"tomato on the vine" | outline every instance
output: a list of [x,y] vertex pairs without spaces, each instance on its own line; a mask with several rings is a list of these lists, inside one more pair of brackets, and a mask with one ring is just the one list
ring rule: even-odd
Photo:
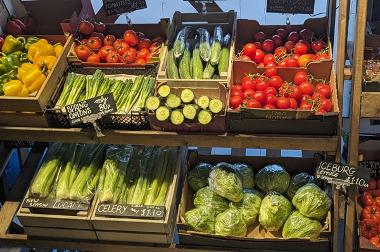
[[266,95],[271,94],[278,96],[277,95],[277,91],[275,87],[272,87],[270,86],[264,91]]
[[277,67],[276,63],[274,62],[269,62],[264,66],[268,68],[271,67]]
[[298,59],[298,62],[299,66],[304,67],[306,67],[308,63],[312,61],[314,57],[312,56],[310,55],[312,54],[305,54],[301,55]]
[[264,103],[269,104],[276,106],[277,104],[277,100],[278,100],[277,96],[269,93],[270,94],[267,94],[266,98],[266,102]]
[[141,49],[141,50],[137,52],[137,58],[139,59],[143,59],[145,60],[150,53],[150,51],[148,49],[144,48]]
[[275,45],[274,44],[273,40],[269,39],[266,39],[262,44],[262,50],[266,52],[270,52],[273,51]]
[[279,67],[287,67],[287,59],[283,59],[279,61],[277,65]]
[[274,55],[278,58],[280,58],[286,55],[287,53],[287,51],[285,47],[277,47],[275,50]]
[[98,54],[101,59],[105,61],[106,61],[106,58],[109,53],[116,50],[115,49],[115,48],[111,46],[104,46],[99,50]]
[[255,56],[252,58],[251,59],[257,63],[259,63],[263,61],[265,54],[263,50],[259,49],[257,49],[255,53]]
[[287,67],[297,67],[299,66],[298,61],[298,60],[293,57],[289,58],[288,58],[286,63]]
[[246,43],[248,44],[245,44],[242,50],[242,55],[246,55],[247,56],[251,59],[255,58],[256,48],[255,44],[251,43]]
[[234,84],[231,89],[233,91],[243,91],[242,86],[243,85],[238,84]]
[[129,48],[122,56],[123,59],[125,63],[132,63],[136,61],[136,49],[132,48]]
[[373,244],[375,247],[380,248],[380,235],[376,234],[376,235],[372,237],[369,239],[372,245]]
[[310,103],[305,102],[301,102],[300,106],[298,107],[302,110],[312,110],[312,104]]
[[123,36],[124,41],[127,43],[128,43],[128,45],[132,46],[136,46],[139,42],[139,38],[136,33],[136,32],[132,30],[129,30],[125,31],[125,32]]
[[324,46],[324,42],[321,40],[316,40],[312,42],[311,45],[311,49],[315,52],[317,53],[318,52],[322,50]]
[[310,82],[307,81],[302,83],[299,85],[300,91],[301,89],[302,94],[311,95],[312,95],[315,89],[314,85]]
[[75,52],[78,58],[83,61],[86,61],[89,56],[91,52],[89,48],[85,45],[79,45],[75,47]]
[[366,206],[362,211],[362,212],[361,216],[363,220],[366,219],[372,220],[376,223],[379,224],[380,222],[380,208],[372,205],[373,206]]
[[230,98],[230,106],[234,109],[235,109],[239,108],[242,104],[243,100],[241,96],[233,96],[231,97]]
[[296,109],[298,107],[298,103],[296,99],[292,98],[289,98],[289,107],[292,109]]
[[271,78],[273,76],[277,75],[277,71],[278,72],[276,67],[268,67],[268,65],[264,73],[267,77]]
[[269,64],[267,63],[274,62],[276,61],[274,55],[272,54],[266,54],[263,59],[263,63],[268,67],[267,65]]
[[255,91],[251,89],[247,89],[242,93],[242,97],[245,99],[253,99],[254,97]]
[[106,57],[106,62],[109,63],[118,63],[119,61],[119,54],[117,52],[113,51],[111,51]]
[[368,239],[369,239],[376,236],[378,232],[378,223],[370,219],[365,219],[361,221],[360,222],[360,235]]
[[232,88],[230,96],[243,96],[243,92],[238,90],[233,90]]
[[309,80],[308,75],[307,73],[303,71],[300,71],[298,72],[294,75],[293,80],[296,85],[300,85],[301,83],[306,82]]
[[266,100],[266,96],[264,92],[262,91],[256,91],[253,98],[258,101],[262,104],[264,104]]
[[268,88],[270,84],[267,81],[263,80],[259,80],[261,81],[257,81],[256,84],[256,90],[259,91],[264,91]]
[[268,85],[277,89],[279,89],[283,83],[283,79],[280,76],[276,75],[274,76],[272,76],[268,82],[270,84]]
[[90,63],[100,63],[101,60],[98,54],[94,53],[93,53],[87,58],[87,62]]
[[258,101],[254,99],[250,99],[248,100],[247,100],[245,104],[247,108],[261,108],[262,106],[262,104]]
[[333,105],[330,99],[325,98],[322,100],[321,107],[321,108],[325,109],[327,112],[331,112],[333,109]]
[[294,53],[301,55],[302,55],[306,54],[308,50],[307,45],[303,44],[305,43],[299,42],[297,43],[296,44],[294,48]]
[[242,89],[245,90],[249,89],[256,90],[256,84],[254,79],[249,76],[246,76],[242,78]]
[[290,103],[289,98],[285,97],[279,97],[277,100],[277,108],[282,109],[288,109],[290,105]]
[[299,86],[294,85],[289,87],[289,97],[292,98],[296,99],[297,101],[301,99],[302,97],[302,92]]
[[287,41],[284,46],[286,49],[287,53],[292,53],[294,49],[295,43],[292,41]]
[[245,61],[251,61],[251,58],[250,57],[246,55],[242,55],[239,59]]
[[262,108],[264,109],[271,110],[276,109],[276,106],[272,104],[267,104]]

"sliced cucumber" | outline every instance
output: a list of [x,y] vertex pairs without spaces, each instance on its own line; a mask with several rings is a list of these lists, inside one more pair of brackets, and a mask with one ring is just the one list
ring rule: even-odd
[[196,106],[192,104],[187,104],[189,105],[185,105],[182,111],[185,118],[190,120],[194,120],[195,116],[196,118],[197,112],[197,108]]
[[210,103],[209,97],[205,96],[202,96],[198,98],[197,103],[198,106],[203,109],[207,109],[209,106],[209,101]]
[[163,85],[158,88],[158,92],[159,96],[163,97],[163,98],[167,97],[170,93],[170,87],[167,85]]
[[198,122],[203,125],[207,125],[211,122],[213,117],[211,112],[207,110],[201,110],[198,115]]
[[181,104],[181,100],[177,95],[173,94],[169,94],[167,97],[166,102],[167,106],[172,109],[174,109],[180,106]]
[[152,96],[151,96],[147,98],[146,103],[146,108],[149,110],[153,111],[157,110],[157,109],[160,105],[160,101],[158,97]]
[[209,108],[212,113],[217,114],[221,112],[223,110],[224,106],[223,102],[221,100],[217,99],[212,99],[209,104]]
[[172,112],[170,116],[170,120],[172,124],[177,125],[181,125],[184,121],[184,116],[181,111],[182,110],[176,110],[172,111]]
[[164,121],[168,120],[170,116],[170,112],[169,108],[166,107],[166,106],[163,106],[159,107],[156,111],[156,119],[159,121]]
[[193,101],[194,99],[194,94],[192,90],[188,89],[183,89],[185,90],[182,90],[181,94],[181,98],[182,102],[187,103],[189,103]]

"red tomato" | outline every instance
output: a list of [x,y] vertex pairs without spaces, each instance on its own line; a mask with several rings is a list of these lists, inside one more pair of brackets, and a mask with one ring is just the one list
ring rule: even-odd
[[294,51],[294,53],[301,55],[302,55],[306,54],[308,50],[307,46],[303,43],[302,42],[298,42],[295,46]]
[[378,223],[377,223],[372,220],[368,219],[363,219],[365,220],[360,221],[360,235],[368,239],[370,239],[374,237],[378,234]]
[[89,56],[91,52],[89,48],[85,45],[79,45],[75,47],[75,52],[78,58],[83,61],[86,61]]
[[234,84],[231,89],[231,91],[236,92],[234,91],[238,91],[242,92],[243,91],[242,86],[243,85],[238,84]]
[[247,56],[251,58],[252,60],[255,56],[256,50],[256,46],[252,43],[248,43],[246,44],[245,44],[242,50],[242,54]]
[[297,85],[299,85],[304,82],[308,82],[309,81],[308,76],[308,74],[307,73],[303,71],[300,71],[296,73],[293,79],[294,83]]
[[278,99],[276,95],[271,94],[267,94],[266,98],[266,102],[264,103],[269,104],[276,106],[277,105],[277,101]]
[[289,107],[292,109],[297,109],[298,105],[297,100],[293,98],[289,98]]
[[103,46],[99,51],[99,53],[98,54],[101,60],[106,61],[106,58],[109,53],[113,51],[115,51],[114,47],[110,46]]
[[273,62],[277,61],[276,60],[273,54],[266,54],[264,57],[263,62],[268,68],[268,63]]
[[117,52],[113,51],[111,51],[106,57],[106,62],[109,63],[115,63],[119,62],[119,54]]
[[301,102],[300,107],[298,107],[302,110],[312,110],[312,104],[311,103]]
[[319,100],[317,99],[322,100],[324,98],[323,94],[322,94],[319,92],[314,92],[312,96],[313,101],[314,100]]
[[290,105],[290,103],[289,98],[285,97],[279,97],[277,100],[277,108],[282,109],[288,109]]
[[253,39],[255,41],[260,41],[260,42],[265,40],[266,36],[266,35],[263,31],[259,31],[261,32],[256,32],[258,33],[254,34]]
[[263,62],[260,62],[257,66],[260,68],[264,68],[265,66]]
[[112,46],[115,41],[116,41],[116,37],[113,35],[108,35],[104,38],[103,42],[105,46]]
[[287,53],[287,51],[285,47],[277,47],[275,50],[275,51],[274,55],[278,58],[284,57]]
[[256,91],[253,98],[258,101],[262,104],[264,104],[266,101],[266,96],[264,92],[262,91]]
[[142,49],[141,50],[137,52],[137,58],[146,60],[147,56],[151,53],[150,52],[148,49],[144,48]]
[[268,82],[264,80],[259,80],[261,81],[256,82],[256,90],[259,91],[264,91],[269,87],[269,83]]
[[327,55],[329,54],[325,52],[323,53],[318,53],[316,56],[315,60],[320,61],[326,60],[330,60],[331,59],[329,55]]
[[371,242],[371,244],[378,248],[380,248],[380,237],[378,234],[373,237],[371,237],[369,241]]
[[138,65],[145,65],[146,63],[146,61],[144,59],[140,58],[138,58],[134,63]]
[[89,40],[85,38],[81,40],[80,43],[80,44],[85,45],[87,45],[88,41]]
[[267,104],[262,108],[264,109],[271,110],[276,109],[276,106],[271,104]]
[[270,78],[271,77],[277,75],[277,68],[275,67],[267,67],[264,73],[266,76]]
[[268,82],[269,82],[269,86],[273,87],[277,89],[279,89],[283,83],[283,79],[280,76],[276,75],[274,76],[272,76]]
[[298,60],[293,57],[289,58],[288,58],[286,63],[287,67],[299,67]]
[[262,44],[259,42],[255,42],[253,43],[256,47],[256,49],[262,49]]
[[251,100],[247,100],[245,104],[246,107],[249,108],[261,108],[262,106],[262,104],[258,101],[254,99],[249,99]]
[[102,46],[102,40],[98,37],[90,37],[88,41],[88,45],[91,50],[99,50]]
[[325,98],[330,98],[331,94],[331,87],[328,85],[324,85],[323,87],[318,90],[318,92],[322,94]]
[[146,38],[142,39],[141,39],[138,44],[138,49],[140,50],[144,48],[149,50],[150,47],[152,43],[150,39]]
[[271,94],[276,95],[277,97],[277,92],[276,88],[272,87],[269,87],[264,91],[266,95]]
[[330,99],[328,99],[324,98],[322,101],[321,108],[322,108],[328,112],[331,112],[333,109],[333,105]]
[[310,49],[310,43],[307,41],[302,39],[297,42],[299,43],[304,43],[302,44],[306,45],[307,49],[307,53]]
[[318,52],[322,50],[324,46],[324,42],[321,40],[315,40],[317,41],[313,41],[311,44],[311,48],[314,52]]
[[255,91],[251,89],[247,89],[243,92],[242,97],[245,99],[253,99],[255,94]]
[[246,55],[242,55],[239,59],[245,61],[252,61],[250,57]]
[[380,207],[380,197],[375,197],[375,205],[379,207]]
[[135,62],[137,53],[136,54],[136,49],[132,48],[129,48],[122,56],[123,59],[126,64]]
[[314,113],[317,115],[322,115],[326,113],[326,111],[324,109],[320,108]]
[[311,54],[305,54],[301,55],[298,59],[298,63],[300,67],[306,67],[308,63],[312,61],[312,57]]
[[282,39],[280,35],[276,34],[272,36],[272,40],[274,43],[274,47],[277,48],[275,47],[280,47],[282,44]]
[[300,88],[301,87],[299,87],[295,85],[289,87],[289,97],[292,98],[296,99],[297,101],[301,99],[302,97],[302,92]]
[[294,31],[290,32],[287,39],[289,40],[287,41],[293,41],[291,42],[297,43],[299,39],[299,37],[298,32]]
[[255,58],[254,56],[253,61],[255,61],[257,64],[263,61],[265,53],[264,55],[264,53],[261,49],[257,49],[255,54]]
[[362,214],[361,215],[362,219],[367,219],[372,220],[377,224],[379,224],[380,222],[380,211],[379,207],[373,205],[371,206],[367,206],[362,210]]
[[137,35],[135,31],[131,30],[127,30],[127,32],[126,30],[123,36],[124,41],[130,46],[134,46],[138,45],[139,41],[139,37]]
[[243,97],[243,95],[242,91],[236,90],[231,90],[231,92],[230,96],[239,96]]
[[87,62],[90,63],[100,63],[101,60],[98,54],[94,53],[93,53],[87,58]]
[[288,53],[292,53],[294,49],[295,43],[292,41],[287,41],[284,46],[287,52]]
[[266,52],[270,52],[273,51],[275,45],[274,44],[273,40],[269,39],[266,39],[262,44],[262,50]]
[[314,85],[310,82],[306,81],[308,82],[304,82],[299,85],[299,86],[301,90],[302,94],[308,95],[312,95],[315,89]]
[[246,77],[243,77],[242,82],[242,87],[243,91],[249,89],[256,90],[256,85],[255,80],[248,76],[244,76]]
[[278,88],[279,96],[281,96],[288,97],[289,95],[289,89],[290,87],[288,83],[287,82],[283,82],[283,83],[279,89]]
[[119,42],[114,44],[117,44],[115,45],[114,46],[114,47],[117,53],[120,53],[118,54],[122,55],[130,48],[128,44],[126,42],[122,41]]
[[242,104],[243,100],[241,96],[232,96],[230,99],[230,106],[234,109],[235,109],[239,108]]
[[311,40],[311,38],[312,38],[314,34],[311,30],[307,29],[302,29],[299,33],[300,37],[305,40]]
[[282,28],[278,28],[276,31],[276,35],[277,33],[282,39],[286,39],[286,38],[288,35],[288,31],[286,29]]
[[275,62],[270,62],[264,66],[268,68],[271,67],[276,67],[277,66]]
[[302,95],[301,102],[312,103],[312,101],[313,101],[311,96],[309,95]]
[[277,66],[280,67],[287,67],[287,59],[283,59],[279,61]]

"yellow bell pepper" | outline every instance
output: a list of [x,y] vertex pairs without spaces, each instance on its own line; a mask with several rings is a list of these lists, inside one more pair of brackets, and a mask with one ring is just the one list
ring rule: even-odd
[[34,67],[38,67],[30,63],[24,63],[18,68],[18,72],[17,77],[19,80],[22,80],[25,75]]
[[33,62],[35,62],[38,57],[41,56],[47,56],[52,55],[50,56],[55,56],[55,50],[53,46],[46,41],[48,40],[42,39],[37,42],[33,44],[29,47],[28,54],[28,59]]
[[55,55],[57,58],[61,55],[63,50],[63,46],[59,43],[58,43],[54,45]]
[[42,74],[38,77],[38,78],[33,81],[30,86],[28,86],[27,90],[31,93],[41,90],[40,89],[46,79],[46,75]]
[[27,88],[23,84],[20,80],[11,80],[3,85],[3,90],[5,95],[8,96],[29,96],[29,92]]
[[23,76],[22,81],[26,86],[27,87],[28,87],[36,80],[42,75],[43,75],[42,71],[37,67],[34,67],[34,68]]
[[55,56],[50,55],[48,56],[36,56],[36,60],[35,60],[34,64],[39,66],[42,67],[44,65],[46,65],[47,69],[50,70],[53,68],[57,60],[57,57]]

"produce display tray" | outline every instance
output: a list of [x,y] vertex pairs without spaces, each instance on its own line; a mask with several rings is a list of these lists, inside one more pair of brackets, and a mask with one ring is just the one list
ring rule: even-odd
[[[133,112],[130,114],[122,114],[116,113],[105,116],[98,121],[101,128],[110,129],[137,130],[149,130],[148,112],[144,111],[139,112]],[[65,78],[62,78],[53,96],[45,113],[50,127],[72,128],[70,127],[79,128],[90,128],[93,126],[89,123],[85,124],[81,123],[76,125],[71,126],[67,114],[59,110],[53,109],[63,89],[63,85]],[[102,68],[101,70],[107,75],[118,74],[141,75],[150,75],[155,76],[157,67],[155,66],[146,67],[132,68]],[[93,67],[84,67],[72,66],[67,69],[65,76],[68,72],[72,72],[82,74],[92,74],[99,68]]]
[[[149,243],[168,244],[172,243],[175,227],[175,223],[180,194],[180,190],[182,183],[186,164],[187,152],[187,147],[181,147],[179,150],[177,159],[172,161],[176,163],[176,167],[172,181],[166,197],[165,211],[165,215],[164,219],[145,219],[133,218],[117,217],[97,216],[94,210],[91,217],[91,222],[96,232],[98,239],[104,241],[117,241],[140,242]],[[94,209],[97,209],[97,205],[101,202],[97,201]]]
[[[312,241],[305,239],[288,239],[284,238],[279,234],[275,232],[268,232],[254,223],[248,231],[248,237],[224,237],[191,231],[187,227],[183,220],[183,216],[186,211],[194,207],[192,201],[192,197],[194,193],[185,180],[182,192],[182,196],[178,214],[177,224],[179,232],[179,244],[193,246],[207,246],[228,248],[235,249],[243,249],[282,250],[286,248],[287,251],[312,252],[326,252],[330,251],[330,238],[332,231],[331,212],[328,213],[319,239]],[[317,158],[283,158],[261,157],[206,155],[201,155],[196,152],[192,152],[189,156],[188,163],[188,170],[196,164],[200,162],[205,162],[215,164],[219,162],[240,163],[246,163],[252,166],[255,174],[258,170],[266,165],[276,163],[284,166],[291,175],[302,172],[308,172],[313,175],[320,160]]]
[[[307,72],[320,79],[330,80],[330,85],[332,92],[331,98],[333,105],[333,111],[322,115],[316,115],[311,111],[282,110],[248,109],[242,109],[237,111],[230,109],[227,112],[227,118],[228,132],[235,133],[291,134],[326,135],[337,135],[338,129],[339,111],[335,78],[335,72],[327,65],[322,65],[314,71]],[[242,77],[246,74],[252,74],[260,72],[254,62],[240,61],[234,61],[233,72],[233,83],[240,83]],[[292,80],[293,75],[299,70],[296,68],[291,68],[283,69],[279,68],[278,73],[286,80]]]
[[[53,93],[57,86],[57,84],[63,75],[65,70],[67,66],[67,60],[66,56],[71,47],[74,40],[72,36],[66,37],[63,35],[42,35],[37,37],[46,39],[54,44],[60,42],[64,47],[61,55],[59,56],[55,65],[49,73],[45,81],[35,97],[14,97],[0,96],[0,111],[32,112],[43,112],[45,109]],[[29,121],[25,117],[25,125],[29,125]],[[18,120],[17,118],[14,120]]]
[[[162,56],[157,76],[157,80],[164,80],[168,79],[166,73],[169,47],[173,45],[176,35],[184,26],[192,26],[195,31],[198,28],[204,28],[208,30],[212,35],[215,26],[221,26],[225,35],[228,33],[231,35],[231,40],[229,62],[229,66],[228,71],[224,73],[220,73],[220,79],[210,80],[216,82],[223,81],[228,83],[231,77],[232,67],[232,63],[234,55],[235,46],[236,30],[236,12],[232,11],[226,12],[209,12],[205,14],[201,13],[182,13],[177,11],[174,14],[168,33],[168,37],[167,44],[162,50]],[[176,79],[172,81],[180,83],[189,81],[185,79]],[[198,82],[211,81],[209,80],[202,80],[202,79]]]

